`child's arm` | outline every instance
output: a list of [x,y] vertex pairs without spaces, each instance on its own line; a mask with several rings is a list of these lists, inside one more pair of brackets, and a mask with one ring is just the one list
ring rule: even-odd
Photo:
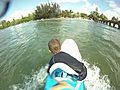
[[57,83],[59,83],[59,84],[55,86],[54,86],[49,90],[59,90],[65,88],[72,88],[72,86],[65,82],[61,81]]

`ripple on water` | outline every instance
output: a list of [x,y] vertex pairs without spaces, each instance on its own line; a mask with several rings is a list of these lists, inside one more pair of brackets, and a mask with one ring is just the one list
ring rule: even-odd
[[[119,63],[120,57],[120,31],[104,25],[92,22],[89,22],[77,20],[65,20],[61,21],[39,21],[41,22],[34,21],[26,23],[21,24],[7,28],[2,31],[0,31],[0,65],[0,89],[7,90],[7,86],[8,87],[12,88],[12,90],[20,89],[29,90],[35,88],[43,88],[44,83],[41,79],[47,74],[46,69],[44,65],[46,65],[51,57],[51,54],[48,53],[47,45],[48,41],[52,38],[57,38],[61,40],[59,41],[63,41],[67,38],[71,38],[77,41],[78,46],[85,61],[82,61],[87,65],[88,71],[88,75],[85,81],[86,86],[88,90],[117,90],[119,87],[120,79],[119,81],[120,69],[119,71],[120,65],[120,61]],[[41,66],[43,65],[44,67]]]

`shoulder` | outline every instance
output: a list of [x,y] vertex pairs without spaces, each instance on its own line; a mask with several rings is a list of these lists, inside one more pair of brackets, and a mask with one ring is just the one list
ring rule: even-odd
[[64,52],[60,52],[56,54],[55,53],[54,58],[58,57],[62,57],[66,55],[66,53]]
[[64,56],[62,55],[66,56],[70,56],[70,55],[62,51],[54,55],[55,57],[60,56]]

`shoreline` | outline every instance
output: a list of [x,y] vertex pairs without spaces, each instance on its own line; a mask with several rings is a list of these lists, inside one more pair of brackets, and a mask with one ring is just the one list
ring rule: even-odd
[[[37,21],[45,21],[49,20],[47,21],[54,20],[81,20],[91,22],[95,22],[92,20],[79,18],[67,18],[69,17],[65,18],[63,17],[61,18],[50,18],[46,19],[34,20]],[[119,25],[117,25],[116,26],[116,23],[114,27],[113,23],[110,25],[105,24],[106,23],[102,23],[100,24],[104,24],[108,26],[118,29],[120,29]],[[96,22],[99,23],[101,22]]]
[[43,19],[37,20],[35,21],[39,21],[50,20],[81,20],[94,22],[95,21],[86,19],[76,18],[49,18],[47,19]]
[[[18,23],[20,24],[11,25],[13,26],[18,25],[24,23],[35,21],[45,21],[49,20],[47,21],[52,20],[80,20],[93,22],[95,21],[86,19],[76,18],[70,18],[66,17],[68,18],[60,17],[62,18],[51,18],[45,19],[35,20],[31,20],[26,22]],[[6,28],[11,27],[12,26],[9,26],[1,29],[0,30],[0,31]]]

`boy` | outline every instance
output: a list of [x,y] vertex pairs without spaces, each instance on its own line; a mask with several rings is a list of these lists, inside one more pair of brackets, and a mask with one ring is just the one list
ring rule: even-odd
[[[67,65],[73,69],[73,70],[79,74],[77,77],[77,80],[81,81],[81,80],[85,79],[85,78],[87,75],[87,70],[83,63],[80,62],[70,55],[64,52],[60,51],[61,50],[61,46],[59,40],[55,39],[53,39],[49,41],[48,45],[49,51],[53,53],[54,55],[51,59],[49,64],[49,68],[48,68],[47,72],[50,73],[49,71],[52,65],[56,63],[60,63],[58,62],[62,63],[61,62]],[[73,87],[71,85],[65,82],[60,82],[58,81],[59,84],[51,88],[51,90],[58,90],[62,87],[68,87],[66,88],[71,87]]]

